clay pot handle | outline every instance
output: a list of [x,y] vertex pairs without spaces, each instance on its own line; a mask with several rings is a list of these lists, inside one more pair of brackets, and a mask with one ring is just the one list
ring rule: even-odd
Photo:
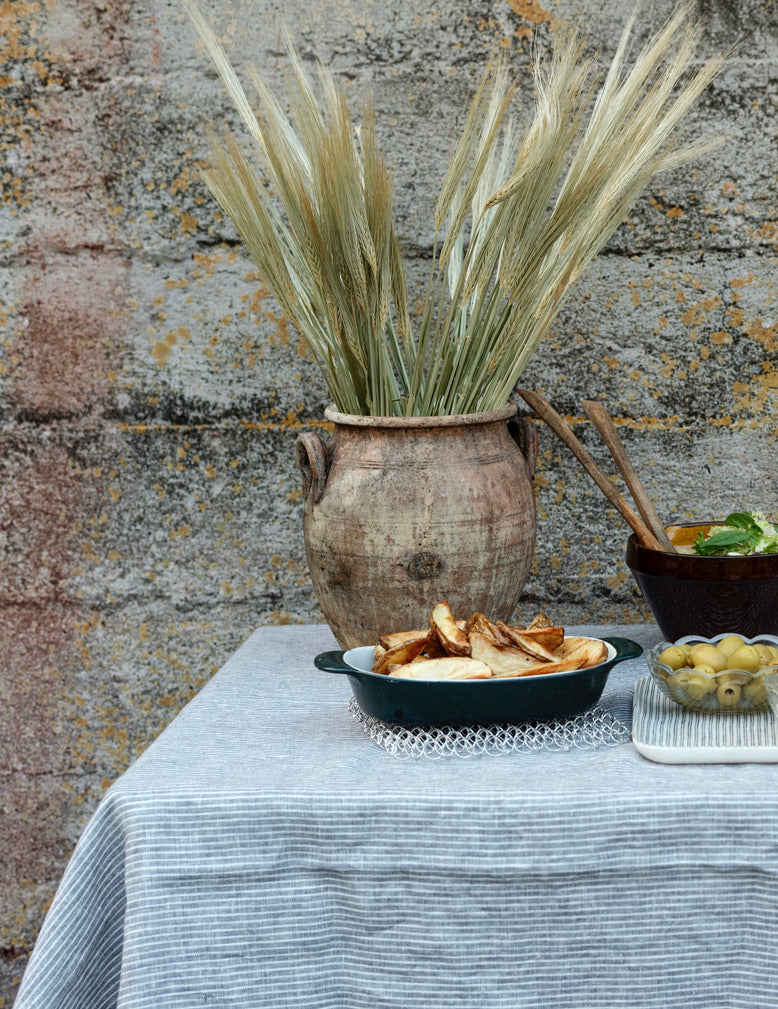
[[302,474],[303,484],[303,494],[305,499],[311,498],[314,503],[318,503],[324,492],[329,470],[329,458],[326,444],[316,433],[304,432],[297,437],[296,444],[296,456],[298,466]]
[[530,480],[534,479],[538,450],[539,439],[536,424],[528,417],[519,417],[511,419],[508,423],[509,432],[524,456]]

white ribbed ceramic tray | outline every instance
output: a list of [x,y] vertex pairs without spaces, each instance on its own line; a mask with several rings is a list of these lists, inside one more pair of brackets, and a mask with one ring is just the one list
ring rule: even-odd
[[778,719],[770,708],[750,714],[720,714],[693,711],[685,708],[663,695],[649,676],[636,681],[634,692],[632,737],[636,750],[652,761],[672,764],[695,763],[778,763]]

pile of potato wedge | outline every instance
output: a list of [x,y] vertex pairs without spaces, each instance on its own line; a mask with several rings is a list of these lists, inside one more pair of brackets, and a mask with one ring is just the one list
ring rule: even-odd
[[563,627],[555,624],[543,613],[537,614],[528,625],[509,625],[502,621],[492,621],[481,613],[475,613],[465,620],[456,619],[447,601],[441,601],[432,608],[429,626],[424,629],[389,633],[381,636],[375,650],[372,672],[398,677],[431,680],[465,680],[531,676],[592,667],[604,661],[608,653],[605,643],[594,639],[566,635]]

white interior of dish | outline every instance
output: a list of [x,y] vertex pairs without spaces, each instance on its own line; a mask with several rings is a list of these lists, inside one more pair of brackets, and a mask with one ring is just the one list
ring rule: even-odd
[[[343,657],[346,664],[359,671],[370,672],[374,663],[374,646],[361,646],[345,651]],[[607,656],[601,665],[612,660],[616,657],[616,648],[608,642],[603,642],[607,649]],[[452,682],[475,683],[491,682],[491,679],[478,680],[443,681],[440,682]],[[543,674],[547,676],[561,676],[566,675],[577,670],[569,670],[564,672]],[[513,679],[521,677],[511,677],[508,679]],[[502,677],[498,679],[506,679]]]
[[364,646],[351,649],[345,652],[343,657],[346,664],[360,671],[370,671],[375,661],[373,646]]

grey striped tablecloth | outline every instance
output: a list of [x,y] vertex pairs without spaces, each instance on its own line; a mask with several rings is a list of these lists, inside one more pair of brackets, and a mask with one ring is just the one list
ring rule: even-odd
[[[778,1006],[778,767],[771,765],[673,766],[646,762],[630,744],[590,749],[399,761],[372,742],[348,711],[349,681],[314,670],[313,656],[335,645],[326,627],[275,627],[259,629],[108,793],[84,833],[49,912],[22,984],[15,1009],[131,1009],[193,1009],[197,1007],[347,1009],[763,1009]],[[614,668],[602,705],[629,724],[633,682],[647,673],[640,658]],[[659,639],[654,627],[580,628],[631,637],[647,647]]]

